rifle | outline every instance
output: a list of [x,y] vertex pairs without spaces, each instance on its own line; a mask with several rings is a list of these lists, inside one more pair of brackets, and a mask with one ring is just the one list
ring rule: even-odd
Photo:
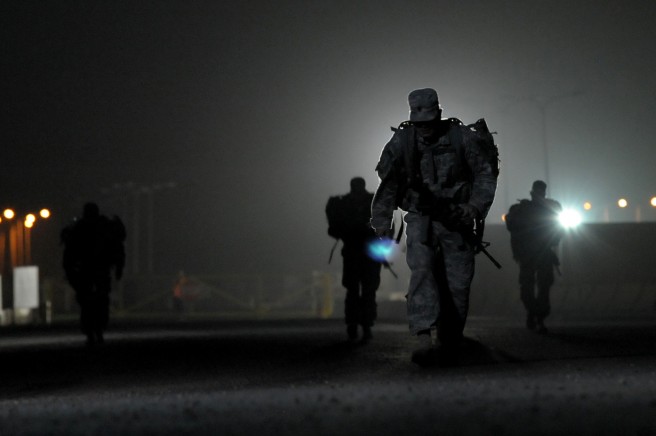
[[481,252],[486,255],[486,256],[498,269],[502,269],[502,265],[485,249],[491,244],[489,242],[481,241],[476,245],[475,246],[475,253],[477,253]]
[[339,240],[340,239],[336,238],[335,242],[330,252],[328,263],[329,264],[330,264],[333,257],[334,252],[338,244]]
[[486,247],[491,246],[490,242],[482,241],[485,225],[485,221],[481,219],[475,219],[475,227],[473,233],[473,238],[475,253],[477,254],[482,252],[498,269],[502,269],[502,265],[487,251]]
[[391,267],[391,264],[386,260],[381,262],[380,262],[384,268],[385,268],[393,275],[395,279],[399,279],[397,275]]

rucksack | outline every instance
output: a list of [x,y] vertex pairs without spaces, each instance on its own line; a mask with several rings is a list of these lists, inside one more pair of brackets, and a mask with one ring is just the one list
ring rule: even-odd
[[365,194],[355,195],[351,193],[340,196],[336,196],[330,197],[326,206],[326,214],[329,226],[328,233],[332,237],[349,241],[362,241],[373,235],[373,230],[370,226],[371,212],[371,203],[373,199],[373,194],[368,192]]
[[348,217],[345,217],[343,205],[343,196],[331,196],[328,200],[325,210],[328,222],[328,234],[332,237],[336,239],[342,238],[346,230]]
[[370,220],[371,216],[370,205],[374,195],[368,192],[366,196],[359,198],[355,197],[351,194],[330,197],[326,205],[326,214],[328,221],[328,234],[336,240],[331,250],[328,263],[330,263],[334,252],[340,239],[346,243],[364,243],[375,236],[374,230],[370,226]]
[[[499,151],[493,137],[494,132],[490,131],[484,118],[480,118],[474,123],[466,125],[456,118],[449,118],[448,121],[451,125],[449,129],[449,136],[450,142],[456,149],[455,153],[457,161],[457,166],[463,169],[461,177],[472,177],[471,172],[465,162],[463,144],[462,129],[466,127],[472,135],[485,159],[489,164],[496,179],[500,172]],[[419,166],[420,156],[415,143],[416,137],[415,129],[411,122],[405,120],[396,128],[392,127],[392,131],[400,135],[402,143],[404,172],[406,177],[405,184],[406,189],[412,187],[420,192],[425,191]],[[485,219],[476,219],[473,234],[473,240],[476,252],[482,252],[500,269],[500,264],[487,252],[486,247],[491,245],[483,240],[485,225]],[[396,200],[397,206],[401,206],[405,194],[404,189],[399,189]]]
[[126,232],[125,227],[121,220],[116,216],[110,219],[102,215],[94,219],[84,218],[74,221],[62,230],[61,236],[64,247],[64,267],[69,269],[90,268],[102,266],[115,266],[122,269],[125,261],[125,255],[124,242],[126,238]]
[[496,132],[490,132],[490,131],[484,118],[480,118],[474,123],[466,126],[473,133],[475,140],[479,146],[479,149],[486,155],[485,157],[493,170],[494,177],[498,177],[500,172],[500,163],[498,146],[495,143],[493,136]]
[[[456,118],[449,118],[448,121],[451,125],[449,131],[450,141],[457,149],[456,154],[458,161],[458,165],[462,167],[465,160],[462,145],[463,141],[461,127],[466,127],[472,134],[481,151],[485,154],[485,158],[492,168],[494,176],[498,177],[500,170],[500,163],[498,146],[494,143],[493,132],[490,131],[484,118],[478,119],[475,123],[466,125]],[[419,157],[415,143],[416,135],[412,123],[408,121],[404,121],[396,128],[392,127],[392,132],[399,133],[403,144],[404,153],[403,155],[407,186],[413,186],[421,183],[421,175],[418,169],[419,161]]]

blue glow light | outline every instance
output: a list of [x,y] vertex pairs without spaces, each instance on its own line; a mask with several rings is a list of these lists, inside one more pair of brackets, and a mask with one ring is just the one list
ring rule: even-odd
[[381,262],[387,261],[388,256],[392,254],[394,247],[393,248],[394,243],[391,239],[385,238],[371,241],[367,247],[367,253],[369,257],[376,261]]

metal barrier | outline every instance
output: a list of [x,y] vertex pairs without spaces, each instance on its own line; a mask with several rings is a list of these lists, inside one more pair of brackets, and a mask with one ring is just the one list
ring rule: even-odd
[[[183,291],[176,296],[173,291],[179,283],[175,276],[129,276],[118,282],[113,283],[111,298],[111,318],[148,318],[261,318],[306,317],[331,318],[334,310],[334,290],[335,278],[328,272],[315,271],[305,275],[239,274],[194,275],[186,277]],[[79,311],[73,290],[64,279],[45,279],[42,285],[43,319],[60,320],[78,316]]]

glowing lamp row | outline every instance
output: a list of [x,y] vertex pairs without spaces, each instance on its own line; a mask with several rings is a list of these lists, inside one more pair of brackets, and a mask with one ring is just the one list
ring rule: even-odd
[[[12,208],[7,208],[2,212],[2,216],[0,218],[0,222],[2,222],[3,218],[7,220],[11,220],[16,217],[16,213]],[[36,219],[36,214],[30,213],[25,216],[24,221],[24,226],[28,228],[32,228]],[[51,213],[49,209],[43,208],[38,213],[41,218],[46,219],[50,217]]]

